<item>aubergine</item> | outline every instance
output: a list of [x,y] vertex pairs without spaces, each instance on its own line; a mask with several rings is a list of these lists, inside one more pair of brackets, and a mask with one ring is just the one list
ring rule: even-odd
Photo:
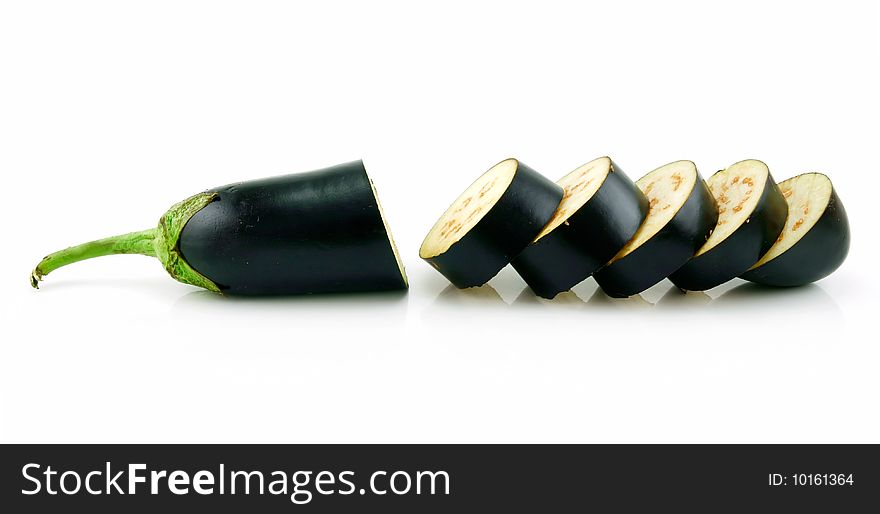
[[484,285],[531,243],[553,216],[564,194],[562,188],[521,162],[511,158],[500,162],[488,170],[467,188],[451,205],[428,232],[420,248],[419,255],[459,289]]
[[160,219],[158,227],[95,241],[62,250],[45,257],[32,272],[31,283],[35,288],[42,278],[59,267],[90,258],[113,254],[138,254],[157,257],[171,276],[181,282],[229,295],[269,295],[397,290],[407,288],[407,279],[372,184],[360,160],[320,170],[232,184],[199,193],[171,207]]
[[718,217],[716,202],[693,162],[682,160],[665,165],[647,174],[636,182],[649,201],[649,213],[632,239],[604,266],[593,275],[596,281],[608,296],[621,298],[638,294],[665,279],[687,262],[707,240],[716,224]]
[[850,243],[850,232],[847,214],[829,178],[822,173],[806,173],[781,182],[779,186],[788,205],[788,215],[784,229],[770,248],[741,278],[763,285],[785,287],[806,285],[828,276],[842,264],[848,254]]
[[707,184],[718,205],[718,221],[709,239],[696,253],[692,259],[668,278],[680,289],[696,291],[711,289],[740,275],[757,262],[772,246],[782,231],[788,214],[788,206],[781,191],[773,179],[766,164],[757,160],[744,160],[714,174],[707,180]]
[[642,192],[609,157],[601,157],[579,167],[556,182],[564,191],[564,196],[553,217],[528,247],[512,260],[512,265],[536,295],[550,299],[580,283],[612,258],[634,235],[646,217],[649,209],[648,200]]

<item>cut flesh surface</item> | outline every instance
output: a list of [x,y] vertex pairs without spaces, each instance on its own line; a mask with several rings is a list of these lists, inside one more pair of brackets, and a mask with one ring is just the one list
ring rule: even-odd
[[519,163],[514,159],[508,159],[493,166],[473,183],[459,196],[434,225],[427,235],[421,246],[419,254],[422,259],[432,258],[444,253],[472,229],[497,202],[508,188],[516,173]]
[[405,284],[408,284],[408,281],[404,266],[397,247],[393,238],[391,231],[380,202],[378,196],[374,182],[368,178],[380,217],[383,223],[387,237],[402,278]]
[[649,202],[649,211],[647,217],[631,240],[627,243],[609,263],[612,263],[628,255],[648,241],[670,222],[687,200],[696,183],[698,174],[695,164],[690,161],[677,161],[658,168],[636,181],[636,185],[642,190]]
[[769,170],[763,162],[755,160],[745,160],[732,165],[728,169],[717,172],[707,180],[707,184],[718,205],[718,221],[714,230],[704,245],[696,252],[695,256],[700,256],[715,247],[733,234],[749,217],[757,206],[769,175]]
[[564,196],[553,217],[534,240],[537,241],[557,228],[564,223],[593,196],[603,183],[611,169],[611,160],[607,157],[601,157],[581,166],[555,183],[564,189]]
[[778,184],[788,204],[789,212],[785,227],[775,243],[765,255],[750,269],[754,269],[774,259],[790,249],[804,236],[810,231],[823,214],[830,200],[832,193],[832,184],[828,177],[820,173],[806,173],[784,181]]

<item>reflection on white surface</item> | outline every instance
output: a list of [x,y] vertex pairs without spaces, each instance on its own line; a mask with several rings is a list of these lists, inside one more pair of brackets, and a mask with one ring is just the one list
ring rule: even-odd
[[[560,309],[582,308],[618,310],[642,310],[651,308],[655,305],[660,294],[668,288],[668,283],[661,283],[640,294],[627,298],[612,298],[605,294],[593,280],[587,280],[568,291],[562,292],[552,299],[546,299],[536,295],[528,286],[523,286],[521,279],[517,284],[508,276],[500,275],[483,286],[459,290],[449,283],[434,300],[434,306],[475,305],[498,306],[503,304],[525,309],[533,308]],[[509,303],[495,287],[520,288],[517,293]]]
[[509,304],[513,303],[525,285],[524,281],[513,268],[512,266],[506,266],[494,277],[490,280],[488,284],[498,291],[502,298]]
[[533,293],[531,289],[526,286],[521,291],[512,304],[513,306],[526,308],[539,307],[545,307],[549,309],[556,308],[582,308],[585,301],[572,291],[562,292],[552,299],[548,299],[542,298]]
[[488,284],[482,286],[463,289],[459,289],[451,284],[444,288],[436,298],[434,304],[459,305],[498,305],[500,304],[507,305],[505,301],[494,287]]
[[667,315],[700,313],[706,315],[741,312],[757,312],[769,316],[822,314],[826,319],[842,319],[842,310],[832,296],[818,283],[794,288],[767,287],[737,279],[705,292],[683,292],[667,281],[663,281],[641,294],[622,299],[608,297],[591,278],[550,300],[540,298],[508,267],[484,286],[462,290],[456,288],[434,273],[410,290],[368,293],[345,293],[268,297],[224,296],[178,284],[163,276],[140,278],[127,277],[74,279],[59,276],[57,280],[46,282],[36,294],[44,304],[55,301],[67,303],[87,290],[120,298],[143,298],[159,304],[167,302],[169,292],[186,291],[173,302],[170,310],[175,313],[212,316],[220,314],[242,319],[255,313],[266,319],[277,315],[282,322],[294,314],[298,316],[312,315],[318,318],[348,316],[355,318],[380,315],[383,323],[399,322],[405,319],[409,303],[417,305],[431,289],[436,288],[430,305],[434,319],[441,319],[458,308],[495,310],[516,307],[519,315],[529,316],[530,308],[537,312],[570,311],[574,308],[613,313],[657,311]]
[[[820,382],[830,376],[853,391],[868,391],[872,387],[877,347],[860,334],[869,326],[869,314],[852,328],[841,322],[841,309],[858,322],[858,312],[871,313],[874,288],[861,287],[862,275],[841,273],[819,284],[795,289],[764,288],[737,280],[704,293],[682,293],[666,280],[632,299],[609,299],[591,278],[553,300],[538,299],[509,266],[484,287],[460,291],[422,262],[408,262],[412,287],[408,292],[263,298],[225,297],[179,284],[147,260],[121,259],[82,265],[50,279],[36,292],[17,274],[5,310],[10,324],[17,324],[22,335],[6,338],[0,369],[1,389],[14,392],[27,382],[28,394],[5,395],[2,413],[15,413],[14,422],[0,427],[0,440],[58,440],[57,419],[65,419],[70,440],[215,441],[258,440],[299,441],[625,440],[640,437],[643,420],[685,421],[657,437],[667,440],[700,440],[733,423],[737,433],[765,437],[766,432],[731,417],[755,412],[774,426],[785,426],[793,411],[766,394],[795,384]],[[865,404],[859,396],[842,398],[831,388],[824,397],[804,395],[800,421],[808,422],[819,401],[827,412]],[[865,426],[869,416],[862,407],[846,424]],[[198,395],[195,401],[168,401],[182,394]],[[591,422],[597,412],[610,421],[608,425]],[[59,395],[59,390],[76,390],[81,396]]]
[[712,297],[702,291],[685,291],[681,290],[676,287],[670,287],[664,295],[659,300],[655,305],[659,308],[687,308],[697,306],[703,306],[712,302]]
[[149,297],[158,301],[168,301],[168,291],[185,291],[193,288],[178,283],[164,274],[158,274],[154,277],[145,277],[139,278],[126,276],[110,277],[68,278],[64,273],[68,269],[56,272],[57,276],[51,274],[41,283],[38,290],[31,292],[39,297],[50,297],[54,299],[67,298],[88,297],[94,294],[103,295]]
[[522,287],[509,303],[495,287],[498,282],[494,279],[484,286],[459,290],[449,283],[434,299],[431,307],[483,307],[487,308],[511,306],[521,308],[524,315],[531,308],[543,311],[579,307],[597,311],[626,312],[642,312],[658,310],[665,314],[682,313],[692,314],[700,310],[703,314],[774,309],[767,314],[780,314],[796,310],[802,313],[811,312],[821,312],[825,315],[841,316],[840,307],[817,283],[795,288],[777,288],[758,285],[737,279],[708,291],[682,291],[665,280],[640,294],[625,298],[614,298],[607,295],[590,279],[569,291],[561,293],[552,300],[542,298],[534,294],[529,287]]
[[206,290],[198,290],[189,293],[178,299],[175,305],[183,307],[194,305],[232,306],[236,309],[244,309],[255,308],[259,309],[290,308],[294,306],[320,306],[324,309],[328,306],[339,306],[344,307],[370,305],[377,307],[405,303],[406,295],[406,290],[373,292],[348,293],[310,294],[283,296],[228,296],[211,292]]
[[844,318],[838,303],[818,284],[810,284],[799,287],[785,288],[769,287],[747,282],[744,282],[715,298],[711,304],[713,308],[759,314],[771,317],[775,317],[781,320],[787,315],[800,317],[813,316],[814,323],[842,322]]
[[590,308],[601,309],[614,309],[634,311],[638,311],[650,309],[655,305],[644,298],[642,295],[636,295],[626,298],[616,298],[608,296],[601,288],[597,288],[587,302]]
[[364,293],[341,293],[267,297],[225,296],[198,289],[182,296],[173,304],[171,315],[179,318],[196,319],[212,322],[220,317],[227,325],[246,326],[250,324],[260,324],[263,330],[271,330],[274,326],[278,330],[287,330],[292,324],[301,327],[313,324],[319,327],[327,334],[337,334],[354,330],[359,326],[367,330],[380,325],[384,327],[399,326],[405,321],[408,300],[407,291],[395,291]]
[[[784,423],[792,413],[776,401],[761,402],[768,391],[816,381],[832,373],[854,390],[868,390],[872,359],[850,359],[852,352],[874,355],[877,349],[841,323],[837,301],[854,307],[858,292],[829,295],[821,284],[795,289],[771,289],[736,280],[706,293],[682,293],[666,281],[631,299],[609,299],[591,278],[553,300],[537,299],[513,271],[506,271],[481,288],[458,291],[431,269],[416,270],[409,292],[264,298],[224,297],[183,286],[148,268],[146,278],[59,278],[35,293],[21,280],[22,295],[7,307],[10,319],[42,337],[21,337],[7,341],[0,377],[7,392],[28,383],[28,395],[6,396],[5,411],[17,413],[15,425],[0,428],[7,440],[58,440],[49,426],[64,417],[74,440],[214,441],[223,440],[335,441],[504,440],[621,440],[639,437],[639,419],[687,419],[689,423],[663,434],[665,440],[698,439],[742,412],[757,412],[770,423]],[[842,399],[831,390],[827,397],[805,396],[802,412],[811,413],[817,400],[830,407],[863,404],[863,398]],[[83,398],[108,397],[115,407],[110,417],[104,405],[57,394],[62,387],[83,392]],[[609,416],[610,425],[590,424],[594,412]],[[198,401],[174,401],[182,392],[199,392]],[[753,426],[743,422],[737,434]],[[509,426],[528,427],[510,433]]]

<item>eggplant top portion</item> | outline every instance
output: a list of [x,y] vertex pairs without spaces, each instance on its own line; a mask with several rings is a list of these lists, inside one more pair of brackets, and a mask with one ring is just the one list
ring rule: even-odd
[[217,198],[194,214],[185,225],[179,239],[180,253],[190,266],[216,283],[224,293],[257,295],[371,291],[406,288],[406,278],[389,233],[371,182],[361,160],[320,170],[233,184],[211,190]]
[[688,199],[699,179],[699,175],[695,164],[690,161],[683,160],[673,162],[656,169],[636,181],[636,185],[642,190],[649,202],[649,213],[644,221],[630,241],[609,261],[609,265],[625,257],[646,243],[665,227],[675,216]]
[[500,162],[488,170],[469,186],[450,206],[438,220],[427,234],[418,253],[422,259],[429,259],[445,253],[479,223],[505,193],[513,180],[519,165],[518,160],[510,158]]

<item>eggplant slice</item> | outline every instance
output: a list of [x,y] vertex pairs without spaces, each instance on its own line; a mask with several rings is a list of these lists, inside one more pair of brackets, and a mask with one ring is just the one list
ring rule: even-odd
[[563,196],[563,189],[516,159],[507,159],[493,166],[465,190],[432,227],[421,246],[419,255],[457,287],[464,288],[483,285],[493,277],[530,243],[553,216]]
[[836,193],[829,178],[821,173],[806,173],[781,182],[779,186],[788,205],[788,217],[784,228],[775,243],[741,278],[764,285],[785,287],[805,285],[826,277],[838,268],[846,258],[850,244],[850,233],[848,220],[844,207]]
[[773,179],[766,164],[757,160],[744,160],[716,173],[706,181],[718,205],[718,221],[710,237],[690,261],[669,277],[676,286],[682,289],[696,291],[710,289],[730,280],[745,272],[768,251],[782,231],[788,214],[788,206],[779,188]]
[[718,217],[716,202],[693,162],[682,160],[665,165],[647,174],[635,183],[648,198],[650,210],[647,217],[632,239],[601,269],[594,274],[596,281],[607,295],[614,297],[628,297],[639,293],[658,283],[684,265],[707,240],[716,224]]
[[564,191],[564,196],[552,219],[525,250],[513,259],[512,264],[536,295],[550,299],[574,286],[588,277],[615,255],[633,237],[648,213],[648,200],[642,192],[609,157],[601,157],[579,167],[556,182]]

